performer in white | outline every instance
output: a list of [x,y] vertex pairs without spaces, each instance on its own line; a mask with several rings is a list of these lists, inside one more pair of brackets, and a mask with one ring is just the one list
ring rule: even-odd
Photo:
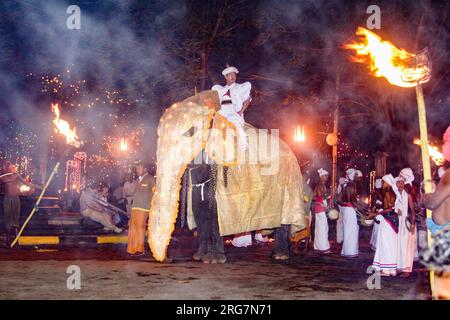
[[396,207],[399,194],[395,181],[395,180],[391,174],[384,176],[382,179],[384,183],[383,186],[383,211],[378,212],[377,218],[380,223],[378,228],[376,248],[373,264],[373,268],[381,271],[381,276],[395,276],[397,273],[397,258],[398,236],[398,213]]
[[396,178],[397,187],[401,196],[399,199],[399,204],[401,212],[399,216],[398,250],[398,267],[397,265],[398,272],[402,273],[400,277],[408,277],[412,272],[417,238],[416,225],[411,225],[409,230],[407,225],[407,221],[409,205],[413,205],[412,196],[406,192],[405,187],[406,184],[411,185],[414,180],[414,176],[412,170],[409,168],[405,168],[400,171],[400,176]]
[[324,254],[330,253],[330,245],[328,237],[328,233],[329,229],[328,222],[326,214],[327,204],[327,192],[326,183],[330,174],[321,167],[318,172],[320,179],[320,183],[315,189],[314,203],[315,223],[314,248],[317,252]]
[[[343,189],[347,184],[349,181],[353,181],[354,180],[356,175],[357,175],[357,170],[353,168],[350,168],[346,170],[346,177],[341,177],[339,180],[339,184],[337,189],[337,193],[338,197],[340,196]],[[343,217],[342,212],[343,210],[341,205],[339,205],[339,209],[340,213],[339,216],[337,220],[336,229],[336,242],[340,245],[343,241]]]
[[[383,210],[383,201],[381,193],[381,188],[382,190],[383,184],[382,179],[376,179],[375,182],[375,189],[372,194],[371,197],[372,201],[371,208],[374,212],[378,212]],[[374,218],[374,222],[370,243],[371,247],[373,251],[376,251],[376,247],[378,231],[380,222],[378,218],[376,217]]]
[[235,125],[238,133],[240,146],[246,149],[248,146],[244,126],[245,123],[244,118],[244,113],[251,101],[250,91],[251,92],[251,82],[236,83],[236,79],[239,72],[236,67],[230,66],[223,70],[222,73],[226,80],[226,86],[214,85],[211,89],[218,92],[221,104],[220,114]]

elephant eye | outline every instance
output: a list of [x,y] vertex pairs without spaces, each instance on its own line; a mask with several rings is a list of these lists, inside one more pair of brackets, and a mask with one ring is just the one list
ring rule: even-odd
[[191,137],[195,134],[196,130],[196,128],[194,127],[192,127],[184,133],[183,136],[187,137]]

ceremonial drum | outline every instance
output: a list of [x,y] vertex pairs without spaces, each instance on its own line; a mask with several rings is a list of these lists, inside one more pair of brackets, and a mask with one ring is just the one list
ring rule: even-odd
[[339,211],[335,209],[330,209],[327,211],[327,215],[330,220],[337,220],[339,217]]

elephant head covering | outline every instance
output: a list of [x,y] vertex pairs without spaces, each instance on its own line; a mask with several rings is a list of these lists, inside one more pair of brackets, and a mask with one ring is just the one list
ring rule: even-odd
[[319,170],[318,168],[318,173],[320,177],[322,176],[329,175],[328,171],[327,171],[322,168],[320,168]]
[[415,178],[413,172],[411,168],[405,168],[400,171],[400,177],[404,178],[405,184],[407,184],[411,185]]
[[348,178],[352,181],[353,181],[357,173],[357,170],[353,168],[350,168],[346,170],[346,174]]

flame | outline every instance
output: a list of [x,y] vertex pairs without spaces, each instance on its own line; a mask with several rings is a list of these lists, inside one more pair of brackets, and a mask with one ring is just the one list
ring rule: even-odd
[[[436,165],[442,165],[445,163],[445,159],[443,154],[438,150],[438,148],[429,144],[427,144],[430,157],[434,161]],[[414,140],[414,144],[421,146],[420,145],[420,139],[416,138]]]
[[66,137],[66,143],[73,146],[78,148],[81,144],[75,128],[71,129],[69,124],[67,121],[60,119],[60,111],[58,105],[59,104],[52,104],[51,107],[53,113],[55,113],[55,120],[54,118],[53,123],[55,126],[55,131],[56,133],[60,133]]
[[297,142],[303,142],[307,139],[306,138],[305,132],[303,127],[299,126],[297,126],[294,131],[294,141]]
[[393,85],[404,87],[413,87],[417,85],[417,82],[424,83],[429,80],[430,69],[425,65],[417,65],[414,67],[409,66],[407,61],[413,61],[416,55],[398,48],[388,41],[383,41],[380,36],[362,27],[357,28],[356,35],[364,37],[361,42],[355,42],[343,45],[345,49],[356,50],[356,56],[350,59],[355,62],[368,64],[372,74],[377,77],[384,77]]
[[128,144],[126,139],[125,138],[121,138],[120,143],[120,151],[124,151],[123,152],[128,150]]
[[30,191],[31,187],[30,189],[30,186],[26,185],[21,185],[20,188],[20,192],[22,193]]

